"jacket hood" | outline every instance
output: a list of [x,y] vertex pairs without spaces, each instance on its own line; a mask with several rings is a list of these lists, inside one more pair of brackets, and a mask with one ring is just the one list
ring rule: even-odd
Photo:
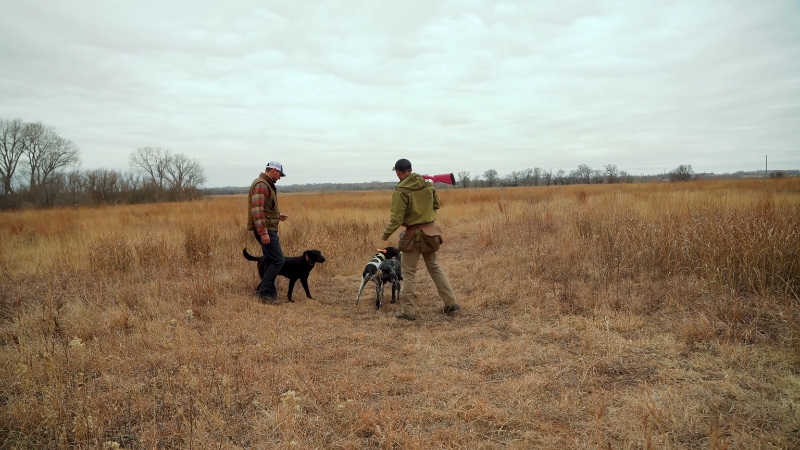
[[426,187],[426,183],[424,179],[418,174],[412,172],[401,181],[398,184],[397,188],[401,189],[405,189],[411,191],[415,191],[420,190]]

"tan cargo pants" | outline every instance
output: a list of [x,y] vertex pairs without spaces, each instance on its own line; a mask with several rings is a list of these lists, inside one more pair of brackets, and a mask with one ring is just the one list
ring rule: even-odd
[[399,303],[400,313],[408,314],[413,316],[417,316],[417,309],[414,303],[416,275],[418,261],[421,256],[443,302],[446,308],[457,303],[447,276],[441,267],[438,265],[436,253],[428,253],[422,254],[419,249],[420,245],[420,241],[414,242],[413,250],[402,253],[402,270],[403,282],[401,287]]

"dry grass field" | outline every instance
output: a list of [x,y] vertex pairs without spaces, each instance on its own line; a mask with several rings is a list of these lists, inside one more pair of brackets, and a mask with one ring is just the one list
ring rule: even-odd
[[[0,448],[229,449],[233,448],[404,449],[737,449],[800,448],[800,178],[770,180],[461,190],[443,191],[439,221],[446,233],[440,256],[463,310],[451,317],[438,313],[441,303],[421,261],[417,296],[421,315],[415,323],[395,320],[396,304],[372,310],[373,290],[355,305],[361,270],[380,245],[379,234],[388,217],[391,192],[284,194],[281,208],[290,216],[279,232],[287,257],[311,248],[321,249],[329,260],[311,272],[312,301],[297,284],[294,304],[263,305],[251,294],[258,281],[255,264],[241,258],[242,247],[261,254],[253,236],[244,230],[246,203],[243,195],[186,203],[0,213]],[[284,299],[288,282],[279,278],[279,291]]]

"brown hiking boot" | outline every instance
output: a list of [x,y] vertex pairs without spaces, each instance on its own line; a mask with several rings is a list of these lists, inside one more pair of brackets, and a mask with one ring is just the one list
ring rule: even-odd
[[457,304],[451,304],[453,305],[443,307],[442,309],[442,313],[445,314],[451,314],[459,310],[460,310],[460,306]]
[[410,314],[398,312],[395,315],[396,318],[405,320],[412,321],[416,320],[416,317]]
[[276,305],[280,304],[280,300],[276,297],[272,296],[258,294],[259,299],[263,304]]

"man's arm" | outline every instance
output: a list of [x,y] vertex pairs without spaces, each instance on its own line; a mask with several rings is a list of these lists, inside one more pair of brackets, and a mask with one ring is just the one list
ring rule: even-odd
[[385,228],[382,235],[382,240],[387,240],[403,223],[408,203],[408,199],[398,191],[394,191],[392,198],[392,205],[390,221]]
[[265,201],[269,198],[270,192],[264,183],[257,183],[254,188],[253,191],[251,207],[251,211],[254,221],[254,226],[261,238],[261,243],[268,244],[270,241],[266,226],[266,220],[263,208]]

